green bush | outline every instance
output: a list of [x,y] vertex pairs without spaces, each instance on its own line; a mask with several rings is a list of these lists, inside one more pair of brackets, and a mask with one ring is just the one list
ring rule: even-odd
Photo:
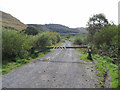
[[57,42],[57,38],[56,33],[50,32],[48,32],[49,38],[52,42],[51,45],[54,44],[58,43]]
[[58,33],[57,36],[57,43],[61,41],[61,37]]
[[106,55],[112,57],[117,57],[118,53],[117,54],[118,48],[118,26],[112,25],[114,26],[108,26],[103,28],[98,31],[100,32],[95,33],[95,34],[93,38],[93,43],[96,49],[97,47],[98,51],[102,54],[100,55]]
[[61,40],[61,36],[60,38],[59,34],[51,32],[42,32],[44,33],[40,33],[37,35],[35,40],[37,40],[35,42],[36,46],[41,46],[42,47],[49,46],[55,44]]
[[48,32],[45,32],[41,34],[38,34],[36,38],[37,38],[36,41],[36,46],[42,46],[40,47],[48,46],[52,45],[52,41]]
[[3,59],[8,58],[22,57],[24,54],[28,53],[28,50],[30,50],[32,46],[32,42],[27,35],[26,35],[22,33],[17,32],[17,31],[12,30],[8,29],[10,30],[3,29],[2,34],[2,55]]
[[39,46],[43,47],[53,45],[51,44],[55,44],[60,41],[60,37],[59,34],[51,32],[47,32],[39,33],[39,34],[34,36],[32,35],[27,35],[22,32],[16,31],[11,29],[7,29],[3,28],[2,37],[2,51],[3,59],[13,58],[14,60],[17,57],[23,58],[27,58],[29,55],[31,51],[31,48],[34,47],[38,46],[39,48]]
[[27,27],[24,31],[23,29],[24,33],[25,33],[29,35],[36,35],[41,32],[40,30],[32,26],[33,27]]
[[93,43],[97,46],[98,44],[98,46],[104,43],[107,43],[105,44],[110,45],[111,41],[116,39],[115,38],[115,36],[117,40],[118,31],[118,27],[116,26],[108,26],[106,27],[105,27],[100,30],[99,29],[99,33],[98,31],[94,36],[94,38]]
[[74,39],[74,44],[79,45],[83,44],[82,40],[80,40],[82,39],[78,37]]
[[34,47],[39,46],[37,47],[41,46],[43,47],[53,45],[51,44],[56,44],[59,40],[60,42],[60,36],[57,37],[58,33],[48,32],[38,33],[40,34],[34,35],[28,35],[23,32],[19,31],[16,31],[12,29],[4,28],[3,27],[2,34],[2,61],[3,59],[2,64],[2,73],[5,74],[9,72],[9,71],[18,67],[24,64],[28,63],[33,59],[44,56],[47,53],[53,50],[43,50],[41,53],[40,50],[34,50],[35,53],[31,53],[32,51],[30,50]]

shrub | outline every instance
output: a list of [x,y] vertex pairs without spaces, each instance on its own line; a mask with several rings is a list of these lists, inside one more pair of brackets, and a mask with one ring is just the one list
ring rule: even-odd
[[59,34],[57,34],[57,44],[60,40],[61,42],[61,38]]
[[79,38],[75,38],[74,40],[74,44],[81,45],[83,43],[81,39]]
[[56,44],[58,40],[57,39],[57,35],[59,35],[59,34],[51,32],[46,32],[40,33],[37,35],[27,35],[22,32],[16,31],[11,29],[7,29],[3,28],[2,37],[2,50],[3,60],[7,60],[7,62],[9,58],[14,61],[16,61],[16,57],[21,58],[25,58],[29,57],[29,56],[31,52],[31,48],[34,47],[38,46],[39,48],[39,46],[43,47],[53,45],[51,44]]
[[27,51],[30,50],[32,46],[32,41],[28,39],[30,38],[26,35],[22,33],[17,32],[17,31],[12,30],[8,29],[10,30],[4,29],[3,28],[2,37],[2,53],[3,59],[8,58],[14,58],[18,56],[21,57],[25,54],[29,52]]
[[99,52],[101,50],[102,51],[102,55],[107,55],[111,57],[117,57],[118,52],[117,54],[118,48],[118,27],[114,25],[110,26],[108,26],[103,28],[100,30],[98,31],[100,32],[95,33],[94,37],[93,38],[93,42],[94,46],[98,49]]
[[51,41],[50,34],[47,32],[43,32],[42,34],[38,34],[36,38],[37,38],[36,41],[36,46],[42,46],[40,47],[46,46],[50,46],[52,43],[52,39]]
[[57,38],[56,33],[50,32],[48,32],[49,36],[49,38],[52,42],[52,44],[56,44],[57,42]]
[[55,44],[61,40],[61,38],[59,34],[51,32],[42,32],[44,33],[40,33],[36,36],[35,43],[36,46],[41,46],[42,47],[49,46]]
[[31,35],[37,35],[40,31],[40,30],[32,26],[33,27],[28,27],[24,30],[23,30],[26,34]]

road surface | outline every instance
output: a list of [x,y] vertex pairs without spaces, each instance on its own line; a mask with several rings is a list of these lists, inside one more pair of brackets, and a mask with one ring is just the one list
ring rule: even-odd
[[[2,87],[5,88],[95,88],[95,84],[97,80],[97,78],[93,69],[94,69],[94,64],[91,62],[86,63],[82,60],[80,60],[80,58],[79,54],[76,50],[72,49],[57,49],[43,57],[29,63],[20,67],[15,70],[13,70],[7,74],[3,75],[2,78]],[[61,46],[68,46],[66,47],[72,46],[72,43],[68,41],[65,41],[67,42],[63,45]]]

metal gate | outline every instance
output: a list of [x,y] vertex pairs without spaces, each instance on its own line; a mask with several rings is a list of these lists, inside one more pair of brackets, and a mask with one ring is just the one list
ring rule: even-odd
[[35,47],[31,48],[31,53],[34,54],[35,52],[33,51],[37,50],[41,50],[38,52],[37,53],[50,49],[70,49],[70,48],[74,49],[79,48],[77,49],[83,48],[87,48],[88,50],[88,57],[87,58],[91,60],[92,60],[91,51],[91,47],[89,46],[83,46],[79,47]]

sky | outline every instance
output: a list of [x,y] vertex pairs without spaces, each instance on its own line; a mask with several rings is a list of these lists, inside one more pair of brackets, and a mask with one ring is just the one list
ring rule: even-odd
[[109,21],[113,21],[116,24],[118,24],[118,3],[120,0],[0,0],[0,10],[10,14],[18,19],[22,22],[26,24],[60,24],[65,25],[71,28],[82,27],[86,27],[87,23],[89,19],[89,17],[92,17],[92,15],[102,13],[104,13],[106,17]]

